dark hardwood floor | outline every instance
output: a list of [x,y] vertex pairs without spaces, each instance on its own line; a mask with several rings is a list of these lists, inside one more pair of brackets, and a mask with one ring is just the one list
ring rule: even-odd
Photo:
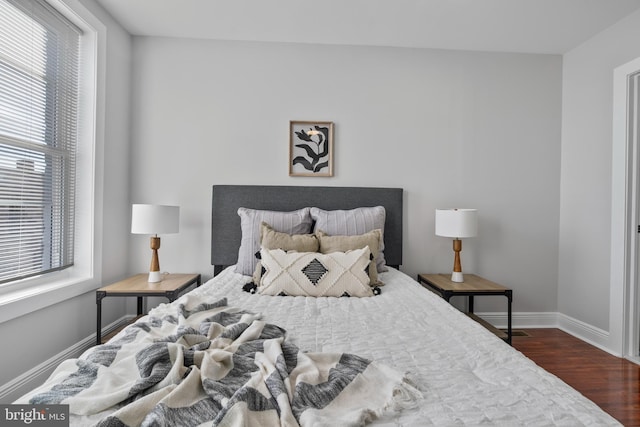
[[615,357],[558,329],[523,329],[530,337],[513,336],[513,346],[540,366],[557,376],[587,397],[627,427],[640,426],[640,366],[625,359]]

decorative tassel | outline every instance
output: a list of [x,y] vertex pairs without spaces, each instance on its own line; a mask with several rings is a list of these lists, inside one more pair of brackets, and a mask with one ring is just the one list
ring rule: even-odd
[[257,291],[257,285],[251,281],[243,286],[243,290],[246,292],[253,294],[255,294]]

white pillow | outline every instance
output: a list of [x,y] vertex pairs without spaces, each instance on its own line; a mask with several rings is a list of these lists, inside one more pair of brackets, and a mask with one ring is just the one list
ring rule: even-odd
[[237,212],[241,219],[241,230],[242,234],[237,263],[235,271],[241,274],[251,276],[254,272],[257,261],[255,254],[260,250],[261,223],[265,222],[269,224],[273,230],[289,234],[310,234],[312,226],[312,220],[309,213],[310,209],[306,208],[289,212],[258,210],[240,207]]
[[[321,230],[330,235],[344,235],[348,236],[364,234],[376,229],[384,230],[386,216],[386,212],[384,206],[377,206],[375,207],[362,207],[350,210],[336,210],[328,211],[315,207],[310,208],[310,212],[311,218],[315,221],[314,232]],[[380,247],[380,252],[376,260],[377,272],[383,272],[388,270],[384,256],[384,235]]]
[[366,271],[370,261],[371,254],[369,247],[359,249],[346,252],[337,252],[326,254],[307,252],[284,251],[280,249],[261,249],[261,263],[264,270],[258,288],[259,293],[267,295],[286,295],[290,296],[333,297],[349,296],[354,297],[365,297],[375,295],[369,284],[369,276]]

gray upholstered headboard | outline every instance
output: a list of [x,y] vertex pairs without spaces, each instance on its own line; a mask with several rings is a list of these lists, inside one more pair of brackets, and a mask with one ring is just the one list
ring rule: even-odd
[[388,265],[399,267],[402,263],[402,251],[403,189],[399,188],[285,186],[236,185],[214,185],[212,195],[212,219],[211,264],[215,266],[214,275],[225,267],[236,263],[241,239],[240,216],[236,213],[239,207],[267,210],[284,211],[291,211],[306,207],[317,207],[325,210],[352,209],[358,207],[384,206],[386,211],[386,220],[384,232],[385,248],[385,257]]

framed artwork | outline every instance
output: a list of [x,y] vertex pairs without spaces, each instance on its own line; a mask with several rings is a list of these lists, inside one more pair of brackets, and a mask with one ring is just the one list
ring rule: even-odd
[[302,176],[329,177],[333,176],[333,142],[334,126],[333,122],[321,121],[290,121],[289,166],[289,176]]

